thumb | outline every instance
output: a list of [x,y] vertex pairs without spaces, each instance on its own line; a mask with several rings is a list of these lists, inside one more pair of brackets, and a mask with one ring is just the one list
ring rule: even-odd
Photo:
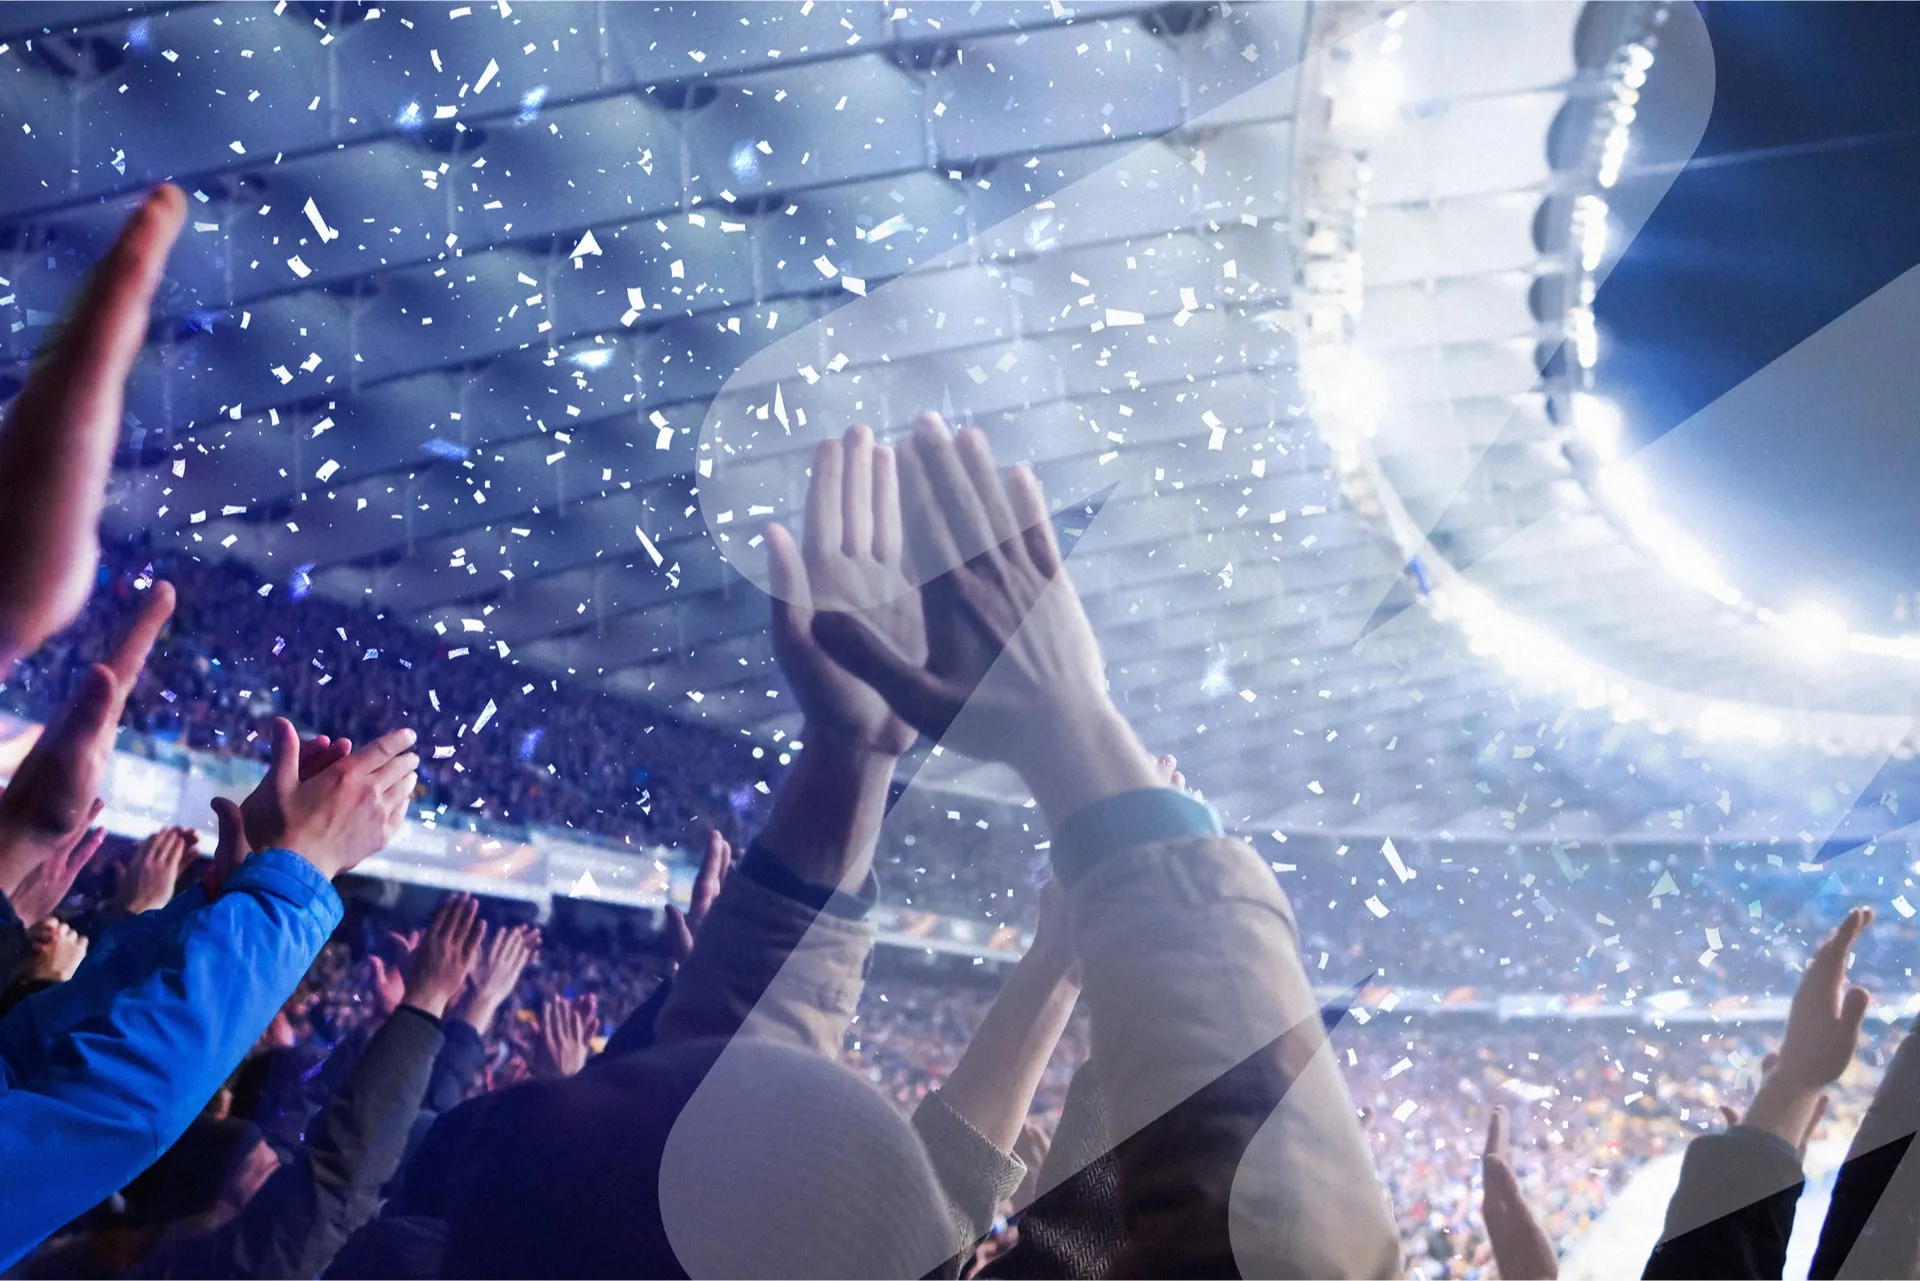
[[802,556],[790,532],[775,522],[765,527],[773,628],[775,637],[787,645],[805,645],[808,641],[812,607],[810,583]]
[[683,962],[692,953],[694,945],[694,937],[685,915],[675,906],[669,905],[665,908],[669,919],[669,950],[677,962]]
[[119,706],[118,687],[112,670],[104,665],[96,663],[89,666],[59,728],[58,735],[61,740],[91,739],[109,728],[109,720],[117,720]]
[[384,960],[376,953],[369,956],[370,965],[373,971],[375,986],[384,986],[388,978],[388,968]]
[[1857,1043],[1865,1017],[1871,1004],[1871,995],[1866,988],[1854,987],[1848,990],[1843,1000],[1841,1015],[1842,1025],[1851,1041]]
[[245,832],[240,806],[229,798],[216,797],[210,802],[215,815],[218,834],[213,867],[209,875],[218,883],[223,883],[242,863],[251,851]]
[[863,621],[849,614],[825,612],[814,615],[812,630],[815,639],[835,662],[878,692],[895,713],[931,738],[943,735],[964,704],[964,696],[956,695],[946,684],[923,667],[908,662]]
[[277,794],[284,799],[299,783],[300,747],[298,734],[290,721],[283,717],[275,717],[272,729],[272,758],[269,772]]

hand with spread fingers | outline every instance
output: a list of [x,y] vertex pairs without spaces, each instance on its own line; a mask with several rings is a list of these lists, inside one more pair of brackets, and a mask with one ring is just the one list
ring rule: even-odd
[[1483,1185],[1482,1212],[1499,1275],[1505,1281],[1551,1281],[1558,1276],[1558,1256],[1548,1236],[1523,1199],[1510,1159],[1507,1108],[1497,1105],[1492,1112],[1483,1157]]
[[298,743],[277,734],[274,760],[263,786],[269,788],[285,827],[271,844],[297,852],[330,879],[348,871],[387,845],[400,827],[415,784],[420,759],[411,749],[416,737],[412,729],[390,731],[370,745],[338,759],[309,778],[301,779]]
[[178,887],[183,869],[191,864],[197,853],[198,833],[190,828],[168,826],[138,843],[121,867],[113,901],[114,910],[123,914],[136,915],[163,907],[171,900]]
[[512,995],[526,966],[538,952],[540,932],[529,925],[496,931],[478,961],[467,989],[454,1004],[449,1017],[462,1020],[484,1036],[490,1029],[502,1004]]
[[442,901],[427,929],[420,935],[411,955],[400,1003],[438,1018],[443,1016],[450,1002],[458,996],[478,960],[487,929],[486,923],[478,917],[478,901],[467,894],[452,894]]
[[897,757],[911,747],[918,734],[866,683],[850,674],[819,647],[811,631],[816,612],[829,611],[854,616],[908,662],[925,661],[926,641],[918,599],[904,573],[898,480],[894,450],[875,444],[870,429],[856,425],[839,441],[824,441],[815,451],[807,501],[804,549],[798,548],[788,530],[775,523],[767,532],[775,653],[806,718],[803,742]]
[[951,748],[982,759],[1005,761],[1021,773],[1042,807],[1056,820],[1105,794],[1163,785],[1154,763],[1107,695],[1100,649],[1078,597],[1065,573],[1044,495],[1034,474],[1023,466],[1002,477],[981,431],[971,427],[955,436],[939,418],[927,414],[898,454],[903,525],[920,592],[927,647],[924,661],[856,613],[820,611],[812,624],[816,640],[839,664],[874,687],[902,719]]
[[86,956],[89,945],[88,939],[63,922],[47,919],[36,924],[29,932],[29,952],[27,962],[20,975],[23,980],[58,983],[70,980]]
[[539,1076],[551,1078],[570,1076],[579,1073],[593,1053],[592,1042],[598,1031],[597,998],[590,993],[570,1000],[556,995],[548,997],[543,1006],[539,1036],[535,1048],[534,1073]]
[[675,965],[682,963],[692,954],[699,931],[733,866],[734,856],[732,846],[715,830],[709,833],[708,848],[691,890],[688,909],[684,913],[674,905],[667,905],[669,943]]
[[94,665],[84,673],[80,689],[36,741],[0,797],[0,892],[12,899],[24,919],[31,919],[19,905],[20,891],[31,884],[40,900],[59,888],[47,910],[58,903],[99,840],[87,829],[102,808],[99,799],[109,770],[118,722],[154,643],[172,613],[175,599],[171,584],[156,583],[141,602],[127,630],[107,663]]
[[1841,1076],[1853,1061],[1871,997],[1867,989],[1846,986],[1846,970],[1853,946],[1875,916],[1871,908],[1861,907],[1852,909],[1810,958],[1789,1009],[1787,1026],[1773,1067],[1765,1071],[1743,1123],[1775,1134],[1799,1150],[1804,1148],[1826,1107],[1825,1089]]
[[0,426],[0,479],[8,499],[0,505],[0,674],[76,618],[91,591],[99,555],[98,530],[113,454],[119,440],[127,377],[146,335],[151,304],[172,245],[184,221],[187,201],[177,186],[157,187],[126,223],[113,249],[97,268],[73,313],[43,355]]

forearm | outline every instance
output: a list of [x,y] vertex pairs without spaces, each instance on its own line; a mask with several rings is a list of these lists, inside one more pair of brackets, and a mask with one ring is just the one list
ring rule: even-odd
[[897,758],[804,731],[804,747],[775,798],[772,814],[756,841],[804,882],[848,892],[858,890],[870,871]]
[[1125,719],[1109,702],[1079,713],[1063,715],[1043,741],[1032,743],[1030,755],[1014,764],[1052,827],[1102,800],[1130,791],[1163,787],[1153,759]]
[[1010,1152],[1028,1115],[1032,1099],[1077,1003],[1080,989],[1066,980],[1064,967],[1047,958],[1030,957],[1017,966],[939,1091],[946,1104],[1002,1152]]

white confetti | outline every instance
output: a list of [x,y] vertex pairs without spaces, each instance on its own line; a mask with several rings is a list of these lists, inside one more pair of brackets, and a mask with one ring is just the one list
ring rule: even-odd
[[326,224],[314,200],[309,198],[304,207],[304,213],[319,235],[324,244],[338,237],[340,233]]

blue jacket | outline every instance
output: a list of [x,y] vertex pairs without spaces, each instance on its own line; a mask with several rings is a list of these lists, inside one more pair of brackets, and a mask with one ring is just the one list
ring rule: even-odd
[[120,923],[105,934],[70,981],[29,998],[0,1022],[0,1269],[11,1265],[51,1233],[117,1191],[170,1147],[232,1073],[300,982],[343,915],[339,897],[319,870],[289,850],[269,850],[251,856],[211,903],[197,887],[177,897],[168,907]]

